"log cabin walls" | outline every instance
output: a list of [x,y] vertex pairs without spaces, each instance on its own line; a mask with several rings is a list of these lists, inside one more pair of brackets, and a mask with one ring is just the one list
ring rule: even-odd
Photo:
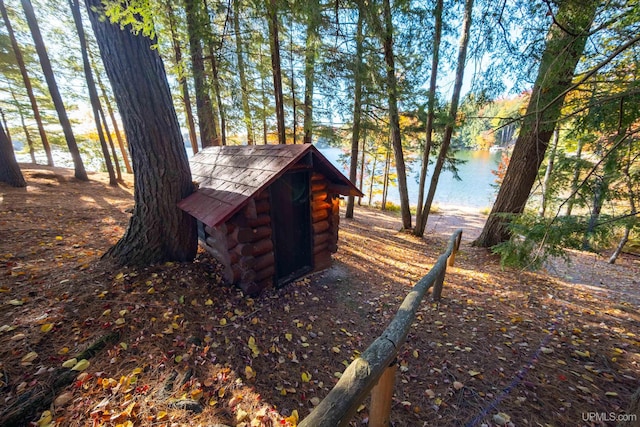
[[331,254],[337,251],[339,223],[339,195],[361,195],[360,191],[310,144],[298,145],[235,146],[210,147],[195,155],[190,162],[194,180],[200,185],[197,191],[179,203],[180,207],[198,219],[200,244],[224,266],[224,277],[226,281],[237,285],[248,294],[255,294],[270,286],[281,286],[310,272],[325,269],[331,265]]

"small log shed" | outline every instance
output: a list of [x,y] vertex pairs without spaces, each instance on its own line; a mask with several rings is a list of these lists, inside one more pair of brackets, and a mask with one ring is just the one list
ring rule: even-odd
[[192,157],[190,163],[193,179],[199,188],[177,205],[198,220],[198,232],[201,245],[224,266],[224,277],[227,282],[237,285],[248,294],[255,294],[270,286],[279,287],[310,272],[323,270],[331,266],[331,254],[337,251],[339,220],[339,195],[362,196],[361,192],[311,144],[296,145],[224,146],[208,147]]

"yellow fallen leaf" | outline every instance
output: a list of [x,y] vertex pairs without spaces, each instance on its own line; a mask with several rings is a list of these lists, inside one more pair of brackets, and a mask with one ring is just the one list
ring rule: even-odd
[[288,417],[284,420],[289,423],[294,427],[297,426],[298,420],[299,420],[299,416],[297,410],[294,409],[291,414],[292,415]]
[[77,359],[75,358],[71,358],[73,359],[69,359],[64,362],[63,361],[62,367],[67,368],[71,368],[77,364]]
[[53,323],[46,323],[41,326],[40,330],[45,333],[50,332],[54,325]]
[[335,346],[333,348],[332,346],[332,351],[335,353],[340,353],[340,348]]
[[481,374],[481,372],[473,370],[469,370],[471,371],[468,371],[468,374],[473,377],[477,376]]
[[220,319],[219,323],[221,326],[225,326],[227,323],[226,318],[221,318],[223,319]]
[[38,421],[37,422],[38,427],[42,427],[46,426],[50,424],[52,420],[52,415],[51,411],[47,410],[42,413],[42,414]]
[[208,299],[205,301],[205,305],[208,306],[209,306],[213,305],[213,301],[212,299]]
[[157,415],[156,416],[156,420],[158,421],[162,421],[166,419],[168,415],[169,414],[165,411],[159,411]]
[[605,393],[605,396],[612,397],[617,397],[618,395],[618,393],[616,392],[610,392],[610,391]]
[[32,351],[33,352],[30,352],[21,359],[21,365],[26,366],[26,365],[30,365],[38,356],[38,354],[37,353]]
[[251,379],[256,377],[256,373],[253,369],[252,367],[247,365],[245,368],[245,374],[247,379]]
[[287,340],[288,341],[292,341],[292,335],[291,333],[287,333],[286,332],[285,337]]
[[302,381],[307,383],[309,382],[311,378],[311,374],[310,374],[307,372],[303,372],[302,371],[301,376]]
[[71,370],[80,372],[81,371],[85,370],[90,364],[89,360],[83,359],[79,361],[71,368]]

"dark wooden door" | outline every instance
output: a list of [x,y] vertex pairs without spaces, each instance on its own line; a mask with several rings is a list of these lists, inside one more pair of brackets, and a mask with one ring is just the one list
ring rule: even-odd
[[304,171],[288,172],[271,185],[271,212],[276,268],[276,276],[275,280],[276,286],[281,286],[307,272],[312,270],[312,253],[311,228],[309,171]]

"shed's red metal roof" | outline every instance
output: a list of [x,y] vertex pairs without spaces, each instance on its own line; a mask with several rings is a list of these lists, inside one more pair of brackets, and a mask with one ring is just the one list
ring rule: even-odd
[[313,169],[325,175],[330,182],[336,184],[336,193],[357,196],[363,194],[311,144],[295,145],[226,146],[207,147],[189,159],[193,180],[199,184],[198,190],[178,203],[179,207],[205,224],[214,227],[223,223],[245,206],[250,199],[268,186],[290,168],[300,161],[309,153]]

